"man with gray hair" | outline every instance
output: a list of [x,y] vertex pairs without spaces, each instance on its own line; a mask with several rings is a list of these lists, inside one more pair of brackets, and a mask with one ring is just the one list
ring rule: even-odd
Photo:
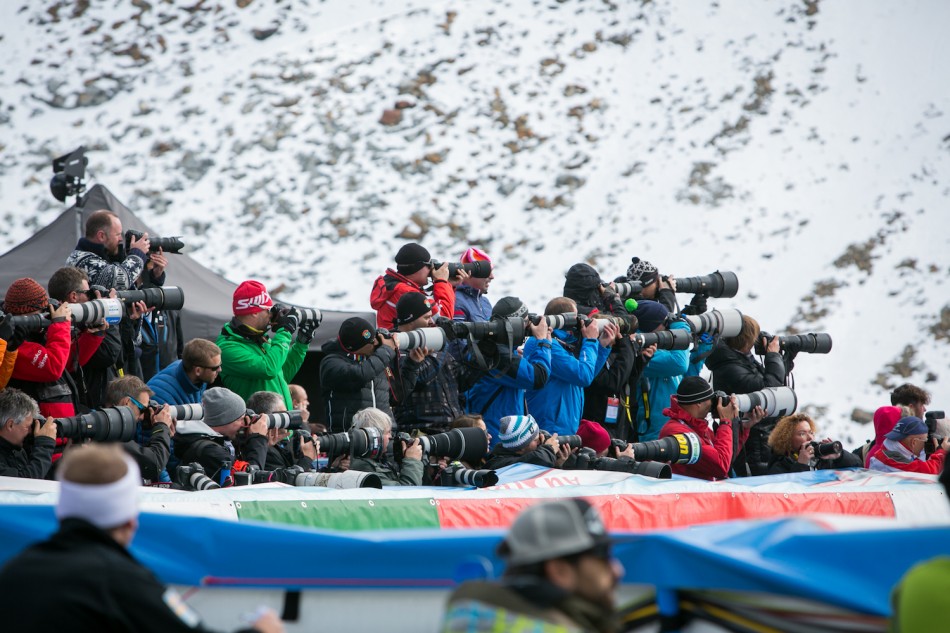
[[[206,632],[199,618],[172,589],[167,588],[127,551],[138,528],[138,492],[141,475],[135,463],[116,446],[91,444],[71,451],[63,458],[58,473],[60,492],[55,512],[60,529],[47,540],[33,545],[8,562],[0,573],[0,593],[3,597],[3,622],[6,631],[69,631],[73,632],[132,631],[149,633]],[[267,610],[246,631],[281,633],[284,628],[275,612]]]
[[373,438],[378,438],[375,449],[367,456],[351,456],[350,470],[376,473],[384,486],[409,485],[422,485],[424,466],[422,460],[422,449],[418,439],[414,439],[410,442],[402,442],[403,459],[398,465],[388,460],[388,451],[392,436],[392,422],[389,416],[381,410],[373,408],[365,408],[353,415],[351,433],[363,430]]
[[[290,431],[283,428],[269,428],[267,432],[267,455],[264,470],[272,470],[298,466],[307,471],[314,471],[313,463],[317,458],[319,450],[319,440],[314,439],[308,431],[304,431],[305,435],[298,439],[300,450],[300,454],[295,454],[293,447],[289,446],[287,440],[290,435]],[[247,401],[247,408],[256,413],[270,414],[288,411],[283,396],[275,392],[267,391],[259,391],[252,394]]]
[[615,630],[615,591],[624,570],[611,553],[611,541],[598,511],[587,500],[574,498],[539,503],[526,508],[516,519],[496,552],[508,562],[503,577],[497,582],[471,581],[463,584],[450,596],[441,632],[446,633],[472,633],[494,631],[590,631],[605,633]]
[[[17,389],[10,388],[0,391],[0,476],[44,479],[51,468],[57,430],[56,424],[49,418],[44,422],[39,416],[38,404],[25,393]],[[34,436],[33,446],[31,452],[24,448],[24,441],[32,432]]]

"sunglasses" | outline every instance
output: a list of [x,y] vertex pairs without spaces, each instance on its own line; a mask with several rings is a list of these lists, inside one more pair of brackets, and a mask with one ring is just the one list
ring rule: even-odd
[[148,407],[140,402],[130,395],[128,397],[131,402],[137,407],[140,412],[144,412]]
[[222,366],[223,365],[219,364],[215,366],[198,366],[216,372],[220,371],[222,368]]

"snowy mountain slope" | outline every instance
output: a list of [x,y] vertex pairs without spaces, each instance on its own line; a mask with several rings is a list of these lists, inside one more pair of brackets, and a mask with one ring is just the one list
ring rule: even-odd
[[950,9],[945,3],[603,2],[193,2],[4,3],[0,45],[9,61],[0,71],[0,187],[9,231],[0,238],[0,249],[19,242],[63,209],[48,194],[49,159],[84,143],[90,148],[90,173],[165,234],[182,234],[199,259],[231,278],[259,277],[289,300],[337,308],[366,308],[370,284],[405,240],[421,240],[437,257],[452,258],[469,243],[483,244],[499,262],[492,295],[519,294],[535,311],[559,291],[568,265],[587,260],[612,279],[638,254],[679,276],[734,269],[740,277],[740,296],[716,303],[752,314],[770,331],[830,331],[836,340],[833,354],[799,359],[796,385],[803,402],[825,413],[820,423],[845,440],[867,434],[847,423],[853,407],[872,409],[886,399],[886,388],[906,379],[928,384],[938,405],[950,382],[948,256],[948,89],[938,80],[950,54],[938,46]]

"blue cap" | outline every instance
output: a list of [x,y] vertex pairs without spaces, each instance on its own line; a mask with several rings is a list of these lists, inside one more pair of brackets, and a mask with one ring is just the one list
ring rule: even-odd
[[909,436],[916,435],[927,434],[928,430],[924,421],[918,417],[911,416],[900,419],[892,431],[886,434],[885,438],[898,441],[904,439]]

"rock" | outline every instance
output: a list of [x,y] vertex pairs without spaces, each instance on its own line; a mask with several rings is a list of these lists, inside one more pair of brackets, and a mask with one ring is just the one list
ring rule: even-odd
[[278,31],[278,27],[272,27],[274,28],[260,29],[252,29],[252,34],[255,39],[259,41],[265,40],[272,36]]
[[401,109],[385,109],[379,121],[379,123],[385,126],[393,126],[397,125],[402,121],[403,115]]
[[398,110],[413,108],[415,107],[415,103],[405,100],[400,100],[395,103],[395,108]]
[[857,407],[852,410],[851,416],[851,420],[861,424],[867,424],[873,422],[873,412],[871,412]]

